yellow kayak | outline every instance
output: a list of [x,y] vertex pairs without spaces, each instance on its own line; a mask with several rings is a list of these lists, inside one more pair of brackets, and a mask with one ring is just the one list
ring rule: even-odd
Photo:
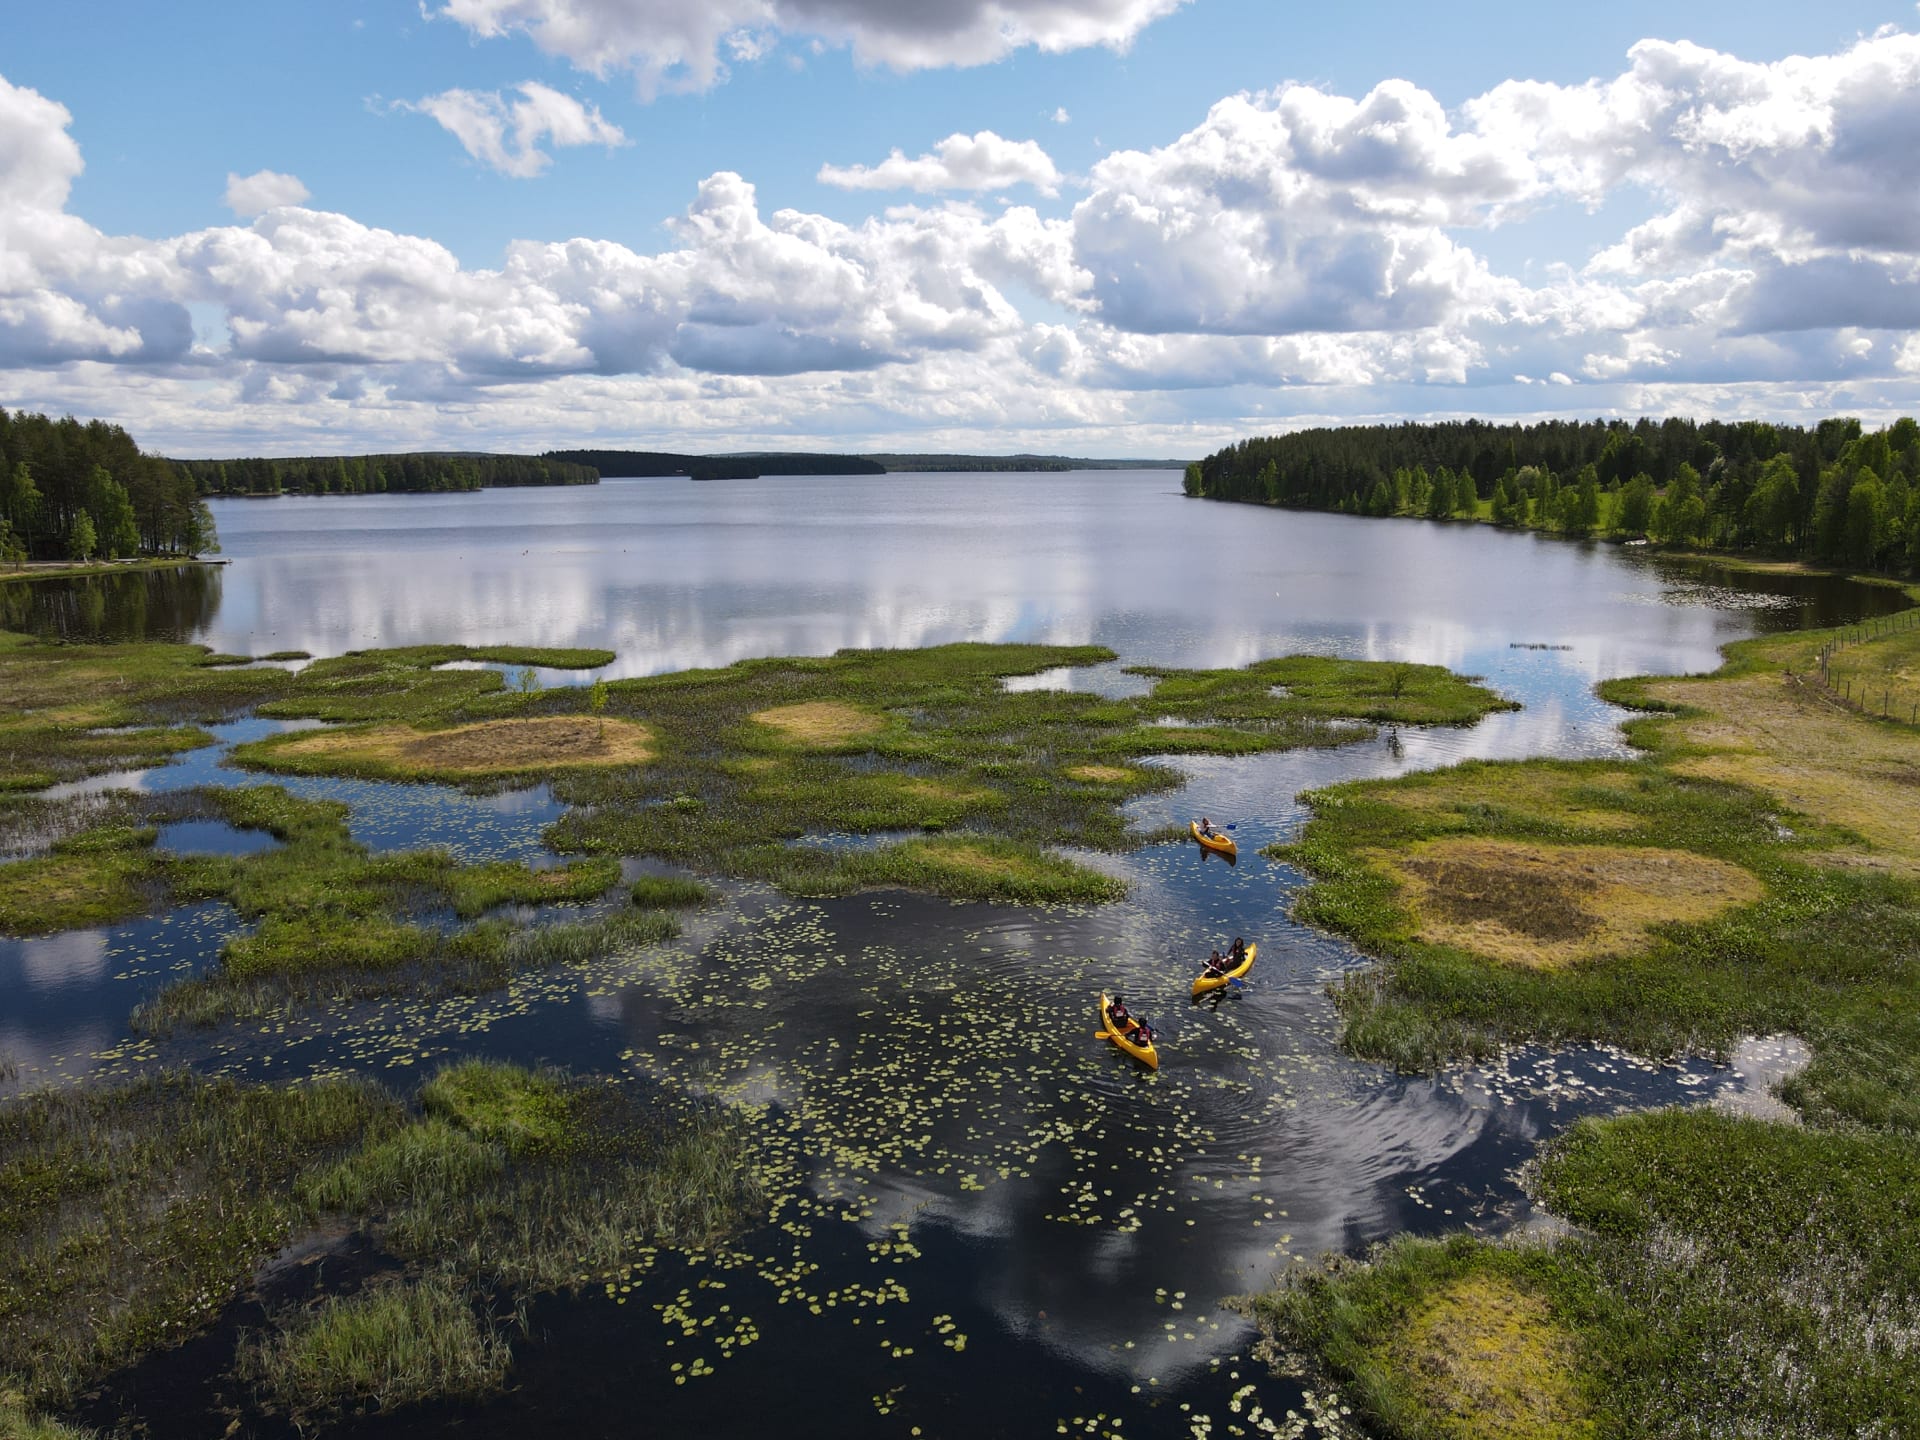
[[1114,1026],[1109,1019],[1109,997],[1103,992],[1099,1004],[1099,1014],[1102,1026],[1101,1036],[1110,1040],[1126,1053],[1145,1064],[1150,1068],[1157,1069],[1158,1060],[1156,1047],[1150,1042],[1143,1046],[1136,1044]]
[[1220,976],[1202,976],[1194,980],[1191,994],[1195,997],[1227,985],[1231,980],[1243,977],[1251,970],[1257,951],[1257,941],[1248,944],[1242,963]]
[[1232,838],[1224,835],[1217,834],[1210,836],[1201,833],[1197,820],[1190,823],[1190,830],[1194,839],[1204,848],[1227,856],[1237,856],[1237,846]]

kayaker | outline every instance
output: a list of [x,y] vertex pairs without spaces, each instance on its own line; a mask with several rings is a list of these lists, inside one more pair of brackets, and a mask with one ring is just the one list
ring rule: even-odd
[[1228,965],[1216,948],[1204,964],[1205,978],[1218,978],[1226,974]]
[[1125,1034],[1124,1027],[1134,1023],[1134,1018],[1127,1009],[1121,996],[1117,992],[1111,998],[1108,1008],[1110,1022],[1115,1030]]
[[1236,967],[1246,960],[1246,944],[1243,938],[1236,936],[1230,948],[1229,959],[1231,966]]
[[1154,1038],[1154,1032],[1151,1026],[1141,1019],[1134,1019],[1132,1031],[1128,1037],[1132,1043],[1143,1049],[1151,1046]]
[[1217,838],[1217,834],[1208,818],[1204,816],[1199,821],[1198,828],[1201,835],[1208,838]]

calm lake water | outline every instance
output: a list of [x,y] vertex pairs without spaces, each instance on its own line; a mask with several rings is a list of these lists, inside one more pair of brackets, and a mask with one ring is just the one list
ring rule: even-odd
[[[738,885],[672,946],[583,970],[531,976],[503,994],[428,1004],[395,1000],[273,1027],[133,1043],[125,1012],[163,980],[201,968],[239,921],[222,906],[0,946],[0,1052],[19,1066],[9,1089],[178,1063],[267,1078],[353,1068],[407,1087],[448,1056],[480,1052],[667,1085],[751,1106],[778,1208],[774,1223],[719,1256],[650,1259],[630,1277],[536,1303],[509,1395],[343,1424],[349,1434],[758,1434],[771,1419],[795,1435],[1230,1435],[1310,1423],[1307,1397],[1251,1357],[1249,1328],[1222,1304],[1329,1250],[1355,1251],[1395,1233],[1533,1223],[1515,1170],[1572,1117],[1635,1105],[1742,1098],[1753,1072],[1650,1064],[1603,1050],[1517,1051],[1496,1066],[1434,1078],[1398,1077],[1341,1056],[1324,984],[1359,957],[1286,918],[1300,875],[1253,852],[1300,825],[1302,788],[1476,756],[1625,754],[1595,682],[1614,675],[1711,669],[1720,645],[1769,627],[1842,621],[1899,607],[1897,591],[1661,566],[1632,550],[1421,522],[1368,521],[1183,500],[1174,472],[610,482],[591,488],[434,496],[215,502],[227,567],[0,590],[0,621],[70,638],[189,637],[228,652],[338,651],[429,641],[606,646],[621,677],[770,655],[962,641],[1101,642],[1130,662],[1219,667],[1297,651],[1439,663],[1482,676],[1525,707],[1466,730],[1404,730],[1340,750],[1180,763],[1187,787],[1137,802],[1143,826],[1205,813],[1236,824],[1243,859],[1231,867],[1182,844],[1086,859],[1130,880],[1127,903],[1061,910],[951,903],[894,892],[808,902]],[[347,800],[364,843],[538,859],[558,804],[542,791],[476,800],[437,787],[294,780],[289,788]],[[247,1431],[276,1431],[215,1379],[246,1305],[214,1336],[147,1362],[109,1387],[88,1417],[99,1424],[132,1410],[155,1436],[208,1434],[239,1403]],[[1161,1026],[1164,1061],[1151,1076],[1093,1037],[1095,993],[1117,987]],[[243,721],[179,765],[95,782],[150,788],[237,781],[219,756],[266,723]],[[1261,943],[1249,985],[1188,1005],[1196,955],[1238,933]],[[1032,682],[1102,690],[1138,684],[1112,664]],[[231,836],[182,830],[170,844],[217,849]]]

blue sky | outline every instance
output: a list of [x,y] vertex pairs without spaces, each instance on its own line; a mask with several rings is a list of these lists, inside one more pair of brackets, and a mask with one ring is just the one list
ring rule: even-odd
[[182,454],[573,444],[965,449],[1192,456],[1247,433],[1347,418],[1623,413],[1892,416],[1920,399],[1920,16],[1910,4],[1651,6],[1311,6],[1219,0],[433,0],[359,4],[21,3],[0,52],[0,404],[113,418],[151,447]]

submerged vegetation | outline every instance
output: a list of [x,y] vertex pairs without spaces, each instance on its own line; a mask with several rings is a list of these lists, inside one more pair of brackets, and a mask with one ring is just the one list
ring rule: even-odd
[[509,1358],[502,1329],[487,1309],[487,1297],[583,1283],[587,1268],[617,1265],[640,1246],[706,1246],[752,1217],[762,1202],[734,1126],[716,1112],[674,1113],[560,1074],[471,1061],[444,1069],[424,1090],[417,1111],[369,1082],[329,1081],[293,1086],[246,1085],[171,1074],[89,1091],[37,1092],[0,1106],[0,1397],[17,1386],[20,1406],[63,1408],[89,1383],[148,1349],[192,1335],[249,1288],[258,1269],[281,1247],[331,1218],[367,1230],[395,1264],[358,1294],[322,1294],[309,1312],[283,1314],[274,1334],[243,1347],[239,1370],[284,1407],[303,1413],[361,1400],[383,1405],[495,1383]]
[[[1646,1054],[1724,1053],[1740,1034],[1791,1031],[1811,1044],[1812,1064],[1781,1088],[1807,1128],[1683,1109],[1581,1123],[1547,1149],[1536,1181],[1543,1200],[1580,1228],[1549,1245],[1399,1241],[1364,1265],[1306,1277],[1256,1303],[1263,1324],[1334,1372],[1387,1434],[1412,1437],[1502,1433],[1512,1387],[1540,1406],[1532,1433],[1609,1436],[1690,1433],[1838,1435],[1909,1433],[1920,1417],[1920,1103],[1920,730],[1849,706],[1819,674],[1836,634],[1815,631],[1736,644],[1715,676],[1610,682],[1602,693],[1645,712],[1628,727],[1643,760],[1486,764],[1318,791],[1302,840],[1273,850],[1315,876],[1295,913],[1352,936],[1384,962],[1335,986],[1349,1048],[1413,1070],[1488,1053],[1509,1041],[1611,1040]],[[1545,1312],[1523,1329],[1557,1340],[1483,1346],[1497,1377],[1455,1378],[1459,1337],[1429,1321],[1464,1286],[1515,1286]],[[1911,631],[1850,632],[1848,664],[1902,684]]]

